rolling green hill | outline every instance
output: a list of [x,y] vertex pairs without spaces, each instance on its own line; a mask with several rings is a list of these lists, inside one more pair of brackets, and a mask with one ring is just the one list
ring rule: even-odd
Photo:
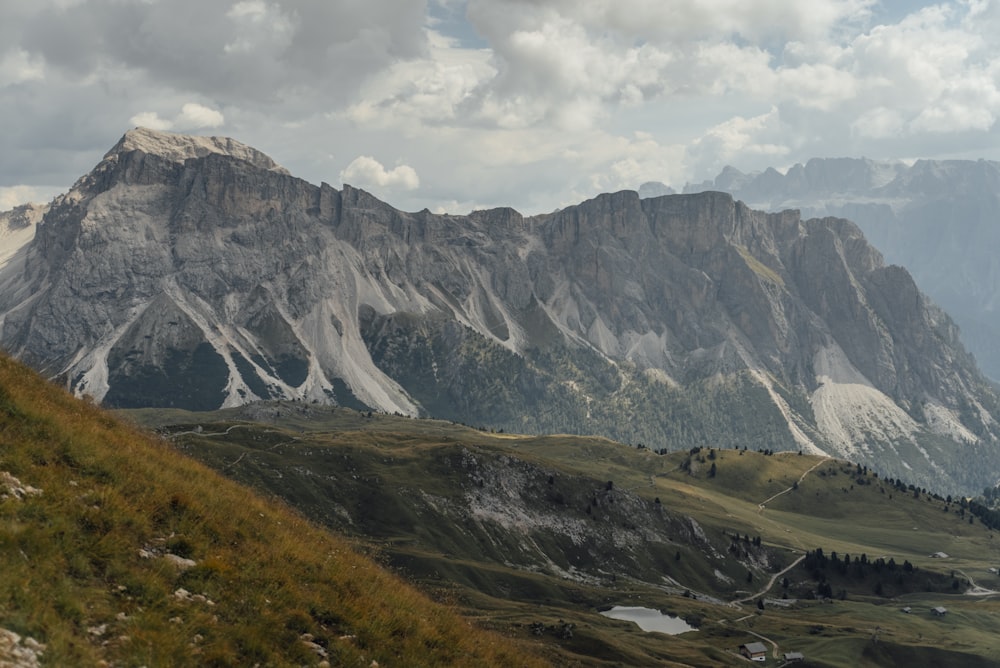
[[[989,569],[1000,566],[1000,538],[970,516],[961,504],[844,461],[797,454],[699,448],[663,455],[597,438],[489,433],[453,423],[365,413],[294,403],[273,403],[205,414],[148,411],[129,413],[133,419],[153,426],[179,449],[234,478],[289,502],[305,515],[365,542],[379,559],[435,597],[447,599],[481,624],[544,646],[556,663],[568,665],[740,665],[737,646],[763,637],[775,644],[767,663],[780,665],[773,652],[801,651],[813,666],[900,665],[995,665],[1000,652],[1000,578]],[[613,605],[642,605],[684,617],[699,630],[675,636],[642,632],[635,625],[598,614]],[[931,614],[940,605],[948,610],[942,618]]]
[[297,666],[322,664],[363,666],[470,665],[546,665],[535,644],[520,643],[481,628],[476,620],[459,616],[453,604],[435,602],[357,551],[356,544],[317,526],[281,504],[268,500],[178,453],[166,443],[58,390],[19,364],[0,357],[0,664],[7,665],[19,655],[25,665],[80,666]]

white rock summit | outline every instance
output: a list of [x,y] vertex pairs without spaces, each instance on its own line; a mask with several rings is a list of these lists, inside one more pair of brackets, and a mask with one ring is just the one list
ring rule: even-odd
[[104,156],[105,161],[133,151],[140,151],[147,154],[154,154],[163,159],[178,163],[191,159],[203,158],[210,154],[217,154],[247,162],[259,168],[287,175],[287,171],[262,152],[230,138],[194,136],[157,131],[142,127],[138,127],[127,132],[117,144]]

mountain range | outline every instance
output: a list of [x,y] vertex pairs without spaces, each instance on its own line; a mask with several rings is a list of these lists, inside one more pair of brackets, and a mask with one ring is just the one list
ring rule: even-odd
[[[795,207],[808,217],[834,216],[847,218],[858,224],[869,241],[884,253],[888,261],[907,267],[920,287],[953,317],[962,331],[962,340],[976,358],[982,370],[995,381],[1000,379],[1000,351],[995,344],[1000,336],[1000,263],[995,252],[1000,240],[1000,163],[982,160],[920,160],[909,163],[850,158],[818,159],[795,165],[782,173],[773,168],[749,174],[728,166],[713,180],[685,187],[684,192],[724,191],[760,210],[777,211]],[[646,192],[655,193],[663,184],[646,184]]]
[[952,320],[920,292],[907,270],[886,263],[856,225],[843,218],[804,218],[795,210],[764,214],[720,191],[641,198],[633,191],[606,194],[550,214],[526,217],[507,207],[458,215],[401,212],[358,188],[316,186],[294,177],[264,154],[231,139],[183,136],[137,128],[125,134],[95,168],[44,210],[20,209],[1,219],[4,248],[0,270],[0,345],[73,391],[117,408],[152,406],[208,409],[278,398],[453,420],[500,430],[599,434],[658,451],[705,446],[832,453],[936,489],[978,490],[1000,477],[1000,401],[961,343]]

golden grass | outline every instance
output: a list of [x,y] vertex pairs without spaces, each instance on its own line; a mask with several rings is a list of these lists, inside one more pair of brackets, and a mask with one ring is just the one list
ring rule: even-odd
[[737,245],[736,248],[750,269],[756,274],[764,279],[783,287],[784,287],[784,282],[781,276],[772,269],[766,266],[750,253],[749,249],[742,246]]
[[[319,528],[285,508],[262,498],[93,406],[70,397],[19,364],[0,358],[0,469],[43,491],[40,495],[0,500],[0,625],[47,644],[45,660],[52,665],[94,665],[103,660],[122,665],[316,665],[321,659],[315,647],[322,648],[332,665],[473,665],[543,665],[530,649],[500,635],[473,627],[452,609],[436,603],[354,551],[350,543]],[[198,565],[182,572],[162,557],[167,551],[194,560]],[[316,645],[311,648],[302,640],[309,633]],[[174,594],[181,588],[192,594],[187,598]]]

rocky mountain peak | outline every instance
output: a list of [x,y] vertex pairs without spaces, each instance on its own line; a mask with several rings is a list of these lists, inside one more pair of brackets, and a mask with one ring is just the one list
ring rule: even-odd
[[289,172],[264,153],[247,145],[227,137],[210,137],[179,134],[155,130],[143,127],[137,127],[127,132],[119,141],[103,158],[107,160],[128,152],[137,151],[158,156],[172,162],[182,163],[188,159],[202,158],[210,154],[220,154],[248,162],[259,168],[284,174]]

